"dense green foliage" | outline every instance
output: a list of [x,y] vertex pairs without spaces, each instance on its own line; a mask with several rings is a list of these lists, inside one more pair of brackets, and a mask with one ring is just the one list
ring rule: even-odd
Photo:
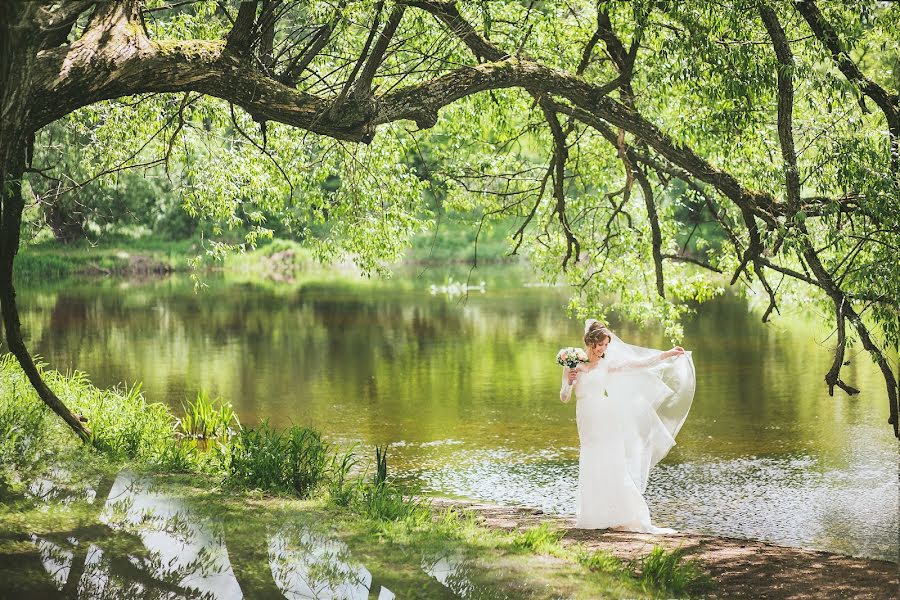
[[[855,392],[839,378],[846,346],[858,343],[871,353],[883,373],[897,430],[897,380],[886,353],[900,344],[900,278],[896,224],[900,219],[900,101],[898,91],[900,8],[896,3],[774,0],[463,2],[282,0],[237,2],[151,0],[130,11],[100,4],[96,14],[123,26],[109,33],[123,44],[144,47],[142,58],[108,51],[101,42],[83,58],[92,73],[94,55],[115,63],[106,83],[83,77],[90,102],[70,99],[37,135],[29,198],[39,206],[46,200],[65,213],[97,196],[93,230],[101,231],[114,206],[130,206],[149,232],[170,229],[174,193],[210,241],[212,255],[277,234],[299,238],[324,262],[350,257],[366,272],[383,270],[400,256],[410,239],[440,217],[463,214],[475,228],[511,223],[508,250],[526,255],[547,280],[563,280],[572,286],[572,312],[603,318],[611,307],[640,323],[661,322],[674,340],[681,335],[680,319],[692,306],[722,292],[724,280],[769,299],[765,320],[787,302],[812,302],[831,314],[838,336],[828,386]],[[92,44],[103,19],[90,20],[86,2],[62,44]],[[176,59],[171,82],[128,78],[129,70]],[[61,199],[59,181],[91,184],[70,186],[77,199]],[[48,57],[45,67],[67,79],[72,74]],[[47,161],[61,145],[72,144],[63,162]],[[148,211],[137,207],[156,194],[163,201]],[[122,173],[142,168],[149,182]],[[54,222],[54,209],[43,207],[43,221]]]

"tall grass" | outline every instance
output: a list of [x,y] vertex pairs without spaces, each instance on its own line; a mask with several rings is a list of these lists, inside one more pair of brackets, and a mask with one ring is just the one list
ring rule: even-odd
[[431,520],[432,514],[428,500],[415,498],[393,482],[386,482],[381,483],[361,484],[354,505],[356,511],[376,521],[404,521],[413,525],[421,525]]
[[224,402],[219,398],[211,400],[207,392],[201,390],[193,402],[189,401],[186,407],[182,402],[182,408],[185,414],[179,421],[179,428],[186,436],[202,439],[229,438],[233,433],[232,424],[236,429],[240,429],[240,422],[230,403]]
[[536,552],[544,552],[556,546],[565,534],[565,531],[556,529],[552,527],[547,523],[542,523],[538,526],[513,534],[511,546],[515,549]]
[[76,268],[72,261],[54,254],[38,254],[26,251],[19,254],[16,260],[15,278],[17,282],[28,282],[44,280],[51,278],[61,278],[69,276],[75,272]]
[[[47,384],[72,411],[86,419],[86,425],[92,431],[92,446],[116,457],[152,461],[173,439],[175,419],[165,405],[146,402],[139,385],[126,388],[98,389],[90,383],[85,373],[77,371],[69,376],[45,369],[43,363],[37,361],[38,369]],[[13,356],[7,354],[0,357],[0,429],[6,433],[4,446],[17,453],[23,452],[26,446],[37,440],[44,451],[79,443],[71,431],[39,398]],[[7,455],[6,459],[22,464],[25,456]]]
[[349,480],[350,475],[357,464],[357,459],[354,453],[355,446],[343,453],[335,453],[332,457],[329,467],[330,475],[328,479],[328,496],[330,501],[337,506],[345,507],[349,506],[356,496],[358,488],[358,482]]
[[260,427],[241,429],[232,437],[226,459],[227,467],[226,477],[233,481],[256,488],[268,490],[290,491],[302,498],[308,498],[322,485],[326,483],[330,467],[335,464],[330,446],[317,431],[307,428],[294,426],[282,432],[277,431],[264,421]]
[[708,588],[711,582],[709,577],[695,560],[683,560],[684,549],[680,548],[668,551],[659,546],[654,546],[650,553],[631,562],[631,566],[645,590],[661,592],[667,595],[681,596],[698,594]]
[[8,354],[0,359],[0,375],[3,379],[0,389],[0,469],[5,471],[16,466],[25,466],[35,461],[45,446],[45,440],[51,427],[52,420],[57,418],[46,405],[28,396],[34,394],[28,382],[4,377],[12,370]]

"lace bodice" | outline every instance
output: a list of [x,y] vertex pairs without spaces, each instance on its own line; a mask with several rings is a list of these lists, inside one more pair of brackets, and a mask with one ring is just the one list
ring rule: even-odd
[[583,364],[577,366],[578,375],[574,383],[570,385],[568,381],[568,374],[571,369],[563,366],[562,383],[560,393],[560,400],[567,403],[571,398],[572,393],[576,387],[584,394],[585,388],[589,389],[588,394],[603,395],[605,388],[605,375],[638,370],[650,368],[670,358],[666,352],[661,352],[651,357],[616,363],[612,363],[606,359],[601,359],[594,367],[589,367]]

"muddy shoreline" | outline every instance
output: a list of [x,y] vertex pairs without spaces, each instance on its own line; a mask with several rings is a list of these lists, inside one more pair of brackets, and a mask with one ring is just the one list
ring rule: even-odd
[[647,553],[655,544],[667,549],[684,548],[686,558],[697,560],[712,577],[714,587],[705,597],[714,598],[813,599],[836,598],[894,599],[900,592],[900,565],[895,562],[849,556],[821,551],[783,546],[757,541],[684,532],[673,535],[657,535],[601,530],[584,530],[574,528],[574,519],[545,514],[541,510],[443,498],[430,498],[433,507],[439,510],[458,509],[473,512],[482,526],[503,530],[525,529],[545,523],[566,531],[562,544],[580,544],[589,549],[607,551],[626,561]]

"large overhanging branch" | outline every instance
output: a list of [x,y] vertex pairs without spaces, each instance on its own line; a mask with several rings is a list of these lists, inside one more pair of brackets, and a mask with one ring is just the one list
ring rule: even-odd
[[[887,384],[890,404],[890,421],[898,434],[896,385],[893,374],[883,354],[871,340],[867,327],[858,315],[833,275],[824,268],[817,252],[813,248],[805,223],[801,222],[798,226],[801,232],[801,242],[803,246],[803,256],[817,281],[817,285],[829,295],[833,302],[836,317],[837,341],[833,363],[825,378],[831,395],[836,385],[849,394],[858,393],[858,389],[843,382],[840,377],[846,343],[845,326],[845,315],[850,317],[866,349],[873,353],[876,362],[882,370]],[[792,125],[793,93],[793,58],[788,40],[775,12],[763,5],[759,12],[771,39],[778,62],[778,132],[784,166],[788,203],[794,212],[800,207],[800,188]],[[773,304],[774,297],[767,285]]]
[[[776,204],[771,194],[746,188],[731,174],[717,169],[686,146],[679,144],[635,110],[603,94],[593,102],[585,102],[564,85],[545,90],[570,101],[578,107],[617,127],[624,129],[651,147],[672,163],[688,171],[699,180],[713,186],[735,203],[772,227],[776,226],[775,216],[784,208]],[[509,55],[480,35],[475,28],[460,15],[455,2],[408,1],[407,4],[426,10],[442,23],[479,58],[495,61]],[[581,80],[570,75],[566,78],[572,82]],[[617,85],[622,83],[621,78],[616,80]]]
[[102,44],[98,42],[101,32],[86,36],[71,45],[44,51],[39,54],[33,89],[32,129],[37,129],[80,107],[103,100],[140,93],[193,91],[221,98],[240,106],[259,119],[276,121],[339,139],[366,142],[372,139],[377,125],[405,119],[413,120],[422,128],[432,127],[436,122],[439,109],[466,96],[488,90],[517,87],[539,92],[550,91],[563,95],[580,104],[593,105],[618,85],[616,81],[597,87],[569,74],[530,61],[510,59],[457,69],[437,78],[380,96],[348,97],[334,110],[335,99],[321,97],[297,90],[251,68],[241,56],[229,50],[223,41],[151,41],[138,30],[118,24],[108,27],[113,34]]
[[129,27],[133,2],[105,4],[95,27],[72,44],[40,52],[31,95],[34,100],[32,128],[39,128],[80,107],[106,99],[147,92],[177,92],[192,91],[219,97],[242,107],[259,120],[272,120],[343,140],[368,142],[379,124],[410,118],[423,128],[434,126],[439,109],[464,97],[486,90],[519,87],[535,93],[552,93],[636,136],[672,163],[692,173],[699,180],[715,187],[748,213],[774,227],[779,208],[769,194],[744,188],[733,176],[712,166],[686,146],[680,145],[634,110],[607,96],[622,83],[620,78],[603,85],[594,85],[577,76],[527,60],[508,58],[464,22],[451,3],[409,3],[422,6],[453,27],[452,33],[493,62],[457,69],[440,77],[379,96],[345,98],[338,110],[333,110],[335,101],[294,89],[252,68],[240,54],[228,50],[224,41],[150,41],[140,27]]
[[[608,15],[599,11],[597,31],[586,46],[576,73],[552,68],[503,50],[481,35],[459,12],[455,2],[398,1],[384,28],[372,26],[365,51],[347,63],[356,65],[351,76],[326,89],[341,90],[334,96],[315,95],[293,87],[328,43],[340,19],[340,1],[332,20],[313,34],[304,50],[299,50],[278,75],[254,59],[253,48],[270,57],[273,24],[257,14],[258,2],[242,2],[226,40],[151,41],[142,25],[139,0],[117,2],[15,3],[1,14],[32,21],[41,49],[28,63],[27,110],[22,110],[22,129],[28,134],[83,106],[103,100],[149,92],[195,92],[220,98],[244,108],[257,120],[279,122],[341,140],[369,142],[380,124],[412,119],[423,129],[435,125],[441,108],[467,96],[489,90],[517,87],[538,98],[555,114],[568,114],[597,129],[625,153],[627,161],[679,176],[697,190],[698,182],[715,189],[739,208],[750,241],[745,246],[721,215],[716,215],[742,259],[735,280],[751,265],[774,301],[763,273],[766,267],[824,289],[856,329],[866,349],[872,351],[884,373],[892,403],[892,421],[897,429],[896,381],[850,301],[855,299],[824,267],[803,226],[797,226],[803,240],[801,274],[764,257],[758,221],[773,230],[802,207],[791,123],[792,95],[790,47],[780,41],[785,37],[772,11],[763,8],[760,13],[772,38],[781,68],[778,73],[779,99],[778,129],[785,168],[786,202],[779,203],[772,192],[753,190],[665,132],[636,108],[630,86],[642,28],[639,23],[629,50],[615,35]],[[477,64],[443,72],[440,76],[378,95],[375,79],[403,16],[404,6],[425,10],[474,54]],[[811,1],[796,5],[846,76],[883,109],[890,125],[896,169],[897,99],[864,77],[840,47],[835,34]],[[620,75],[610,83],[594,84],[583,77],[595,45],[603,39]],[[79,40],[60,46],[76,19],[91,7],[95,8]],[[654,255],[662,294],[661,260],[679,258],[661,254],[661,237],[654,235]],[[554,193],[559,199],[565,168],[564,160],[557,160]],[[652,190],[642,182],[651,214]],[[634,145],[624,145],[624,131],[631,135]],[[556,135],[557,154],[566,147]],[[608,95],[618,89],[620,102]],[[274,0],[262,4],[271,8],[279,4]],[[12,260],[14,247],[3,252]]]

